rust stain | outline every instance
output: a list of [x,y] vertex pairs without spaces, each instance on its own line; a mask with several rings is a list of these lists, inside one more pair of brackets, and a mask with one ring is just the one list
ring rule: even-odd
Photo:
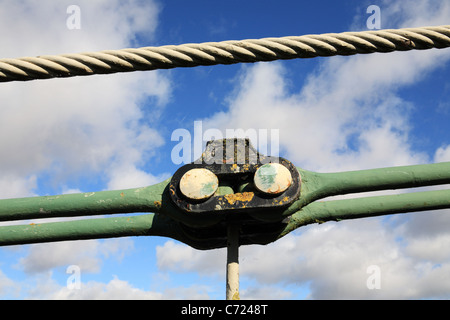
[[158,210],[159,209],[163,206],[162,205],[161,201],[154,201],[154,204]]
[[254,193],[252,192],[242,192],[244,193],[240,193],[230,194],[224,195],[225,199],[232,205],[237,201],[246,202],[248,202],[252,200],[254,196]]
[[289,197],[285,196],[285,197],[279,200],[276,200],[272,203],[275,205],[281,205],[288,202],[289,201]]

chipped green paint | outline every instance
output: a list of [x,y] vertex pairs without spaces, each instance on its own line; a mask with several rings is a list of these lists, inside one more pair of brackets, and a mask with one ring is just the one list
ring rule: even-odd
[[215,193],[217,189],[218,185],[218,182],[217,182],[213,181],[215,182],[210,182],[204,183],[201,187],[201,193],[204,195],[211,195]]
[[292,183],[292,176],[288,169],[284,166],[278,163],[269,163],[262,166],[255,172],[254,181],[256,188],[262,192],[269,194],[280,194],[286,190]]
[[276,167],[272,164],[265,164],[259,168],[255,174],[255,180],[260,180],[261,184],[262,187],[268,189],[274,184],[277,172]]
[[209,170],[202,168],[197,168],[190,170],[184,174],[180,181],[180,191],[187,197],[191,199],[198,200],[206,199],[212,196],[216,191],[218,187],[219,183],[217,176]]

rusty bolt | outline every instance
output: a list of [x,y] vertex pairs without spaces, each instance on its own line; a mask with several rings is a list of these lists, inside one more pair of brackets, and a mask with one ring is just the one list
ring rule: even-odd
[[203,200],[208,198],[212,196],[216,191],[218,187],[218,178],[214,173],[209,170],[202,168],[196,168],[188,171],[183,175],[180,181],[180,190],[183,195],[190,199],[195,200]]
[[280,194],[288,189],[288,188],[293,182],[291,173],[286,167],[281,164],[277,163],[269,163],[260,167],[255,173],[254,179],[254,183],[257,189],[263,193],[272,194]]

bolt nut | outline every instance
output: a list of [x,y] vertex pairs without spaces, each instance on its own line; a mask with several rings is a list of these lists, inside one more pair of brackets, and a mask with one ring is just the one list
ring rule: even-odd
[[188,171],[183,175],[180,181],[180,190],[183,195],[190,199],[195,200],[203,200],[207,199],[213,195],[217,191],[218,185],[218,178],[214,173],[209,170],[202,168],[196,168]]
[[264,165],[257,169],[254,176],[254,183],[257,189],[263,193],[276,195],[281,193],[287,190],[293,181],[292,176],[290,172],[286,167],[281,164],[277,163],[269,163]]

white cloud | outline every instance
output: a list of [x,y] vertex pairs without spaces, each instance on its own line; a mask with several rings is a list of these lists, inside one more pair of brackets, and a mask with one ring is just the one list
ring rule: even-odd
[[[116,187],[131,185],[153,180],[152,174],[139,168],[164,142],[159,133],[149,125],[156,122],[161,109],[170,97],[170,81],[157,72],[127,74],[33,81],[25,83],[5,83],[0,86],[2,101],[0,108],[0,127],[2,156],[0,160],[0,187],[13,184],[14,188],[2,188],[2,197],[32,195],[41,176],[46,173],[57,186],[72,178],[91,179],[93,173],[101,173],[105,181],[92,181]],[[15,2],[7,1],[2,6],[9,9],[0,11],[1,36],[3,40],[0,57],[15,57],[114,49],[118,49],[132,45],[136,34],[151,39],[158,20],[159,7],[152,1],[77,1],[81,11],[82,26],[80,30],[70,30],[66,27],[67,7],[72,3],[68,1],[47,1],[38,2],[28,1]],[[154,100],[153,118],[148,118],[141,109],[142,102],[150,97]],[[122,168],[132,173],[125,177],[122,183],[118,177]],[[71,185],[65,185],[65,189],[71,189]]]
[[243,289],[245,290],[240,290],[240,298],[243,300],[286,300],[292,297],[292,292],[288,291],[276,286],[257,286],[259,287],[254,287]]
[[27,176],[23,176],[19,177],[13,174],[9,173],[9,174],[5,172],[0,179],[1,198],[5,198],[28,197],[37,195],[31,190],[35,190],[36,186],[36,175]]
[[309,76],[306,84],[298,94],[290,94],[288,89],[289,73],[280,63],[264,63],[249,67],[243,67],[243,74],[238,84],[240,89],[237,94],[231,101],[229,111],[220,113],[204,121],[204,127],[220,128],[224,133],[226,128],[271,128],[280,130],[280,146],[297,165],[313,170],[336,170],[366,168],[428,162],[427,155],[412,153],[408,133],[410,129],[408,115],[413,103],[404,100],[397,95],[396,90],[402,85],[409,85],[425,76],[429,72],[437,68],[450,58],[448,51],[440,51],[436,51],[384,54],[346,58],[338,57],[325,62],[317,73]]
[[[36,189],[43,185],[60,186],[61,193],[81,190],[79,185],[71,186],[72,179],[103,185],[105,189],[117,189],[150,185],[161,178],[160,173],[147,172],[141,168],[155,153],[156,149],[164,144],[164,139],[152,125],[157,122],[162,110],[170,98],[171,85],[169,79],[157,72],[133,73],[25,82],[3,83],[0,87],[1,102],[0,107],[0,147],[2,154],[0,161],[0,198],[6,198],[37,195]],[[0,54],[2,58],[116,49],[135,46],[137,36],[150,45],[158,22],[159,6],[153,1],[115,1],[76,1],[81,10],[81,30],[69,30],[66,25],[67,13],[65,9],[74,2],[46,0],[40,2],[30,1],[0,1],[0,20],[2,43]],[[55,283],[51,276],[54,268],[77,264],[83,272],[99,272],[105,259],[109,257],[120,259],[133,248],[133,242],[129,239],[102,241],[98,240],[31,245],[16,265],[29,276],[30,282],[34,279],[39,282],[27,295],[32,298],[53,297],[70,297],[70,293]],[[140,291],[123,281],[116,279],[106,284],[96,283],[88,284],[81,298],[124,296],[128,297],[157,298],[162,294]],[[27,290],[28,284],[16,282],[17,287],[23,292]],[[2,276],[2,293],[7,289],[7,278]],[[103,177],[102,181],[92,181],[96,173]],[[144,102],[150,110],[141,110]]]
[[163,291],[153,291],[135,287],[127,281],[122,280],[115,275],[109,282],[105,283],[94,281],[82,282],[79,288],[71,288],[67,286],[62,286],[55,281],[50,274],[45,274],[38,279],[36,284],[27,291],[27,299],[52,300],[162,300],[160,299],[168,300],[172,299],[181,300],[186,299],[193,300],[202,299],[200,300],[210,299],[208,292],[210,288],[200,285],[194,285],[186,287],[177,287],[169,288]]
[[[242,279],[250,280],[250,284],[241,288],[241,299],[285,299],[296,298],[289,288],[310,288],[309,299],[393,299],[448,298],[450,283],[444,275],[450,267],[448,252],[446,246],[448,235],[410,239],[405,225],[400,224],[395,227],[379,218],[357,220],[306,227],[266,246],[244,246],[240,248],[240,274]],[[225,250],[197,251],[185,245],[169,240],[158,251],[158,267],[163,270],[177,273],[196,272],[205,276],[221,276],[225,282],[223,271],[226,261]],[[372,273],[371,266],[376,266],[380,272],[380,288],[370,289],[367,284]],[[419,213],[412,217],[420,217]]]
[[9,278],[0,270],[0,295],[4,295],[8,293],[17,294],[17,293],[19,289],[17,285],[13,280]]
[[448,146],[444,146],[437,149],[434,158],[435,162],[445,162],[450,161],[450,145],[446,145]]
[[116,299],[125,300],[148,300],[161,299],[162,295],[156,292],[149,292],[133,287],[126,281],[121,280],[116,277],[107,283],[91,282],[82,285],[81,289],[72,289],[65,287],[63,287],[58,290],[53,290],[52,293],[48,299],[63,300],[75,299],[76,300],[118,300]]
[[142,36],[146,41],[151,41],[158,23],[158,15],[161,7],[154,1],[130,0],[123,1],[115,0],[99,0],[95,1],[83,0],[76,1],[76,5],[80,8],[81,29],[70,30],[67,26],[66,21],[71,16],[67,12],[67,8],[75,2],[68,0],[43,0],[38,3],[31,1],[17,1],[1,0],[0,5],[5,9],[0,12],[1,24],[8,27],[0,31],[4,43],[0,51],[2,57],[15,58],[25,56],[32,56],[116,49],[120,49],[134,44],[136,35]]
[[157,264],[159,269],[166,271],[178,272],[201,271],[202,274],[217,274],[224,275],[226,257],[226,253],[224,249],[220,249],[205,251],[200,251],[180,243],[171,240],[164,242],[164,245],[156,247]]
[[99,272],[102,265],[103,259],[113,256],[121,260],[125,254],[130,252],[133,248],[133,241],[127,238],[120,239],[111,239],[104,241],[97,240],[75,241],[60,242],[31,245],[27,254],[19,260],[19,265],[25,272],[30,274],[47,272],[56,267],[62,267],[70,265],[75,265],[79,267],[82,272],[91,273]]
[[[450,267],[444,251],[441,256],[434,256],[437,262],[428,261],[420,249],[432,243],[436,245],[442,238],[427,242],[409,240],[405,243],[395,238],[402,234],[398,229],[392,229],[379,218],[357,220],[308,227],[301,233],[291,235],[265,248],[247,251],[245,264],[241,269],[243,274],[256,278],[260,284],[273,284],[277,283],[303,285],[309,284],[312,299],[406,299],[429,298],[448,298],[450,282],[442,278],[440,283],[433,280]],[[369,289],[367,282],[371,274],[369,266],[377,266],[380,271],[380,289]],[[428,246],[429,252],[435,252],[433,246]],[[244,256],[245,248],[241,251]]]

